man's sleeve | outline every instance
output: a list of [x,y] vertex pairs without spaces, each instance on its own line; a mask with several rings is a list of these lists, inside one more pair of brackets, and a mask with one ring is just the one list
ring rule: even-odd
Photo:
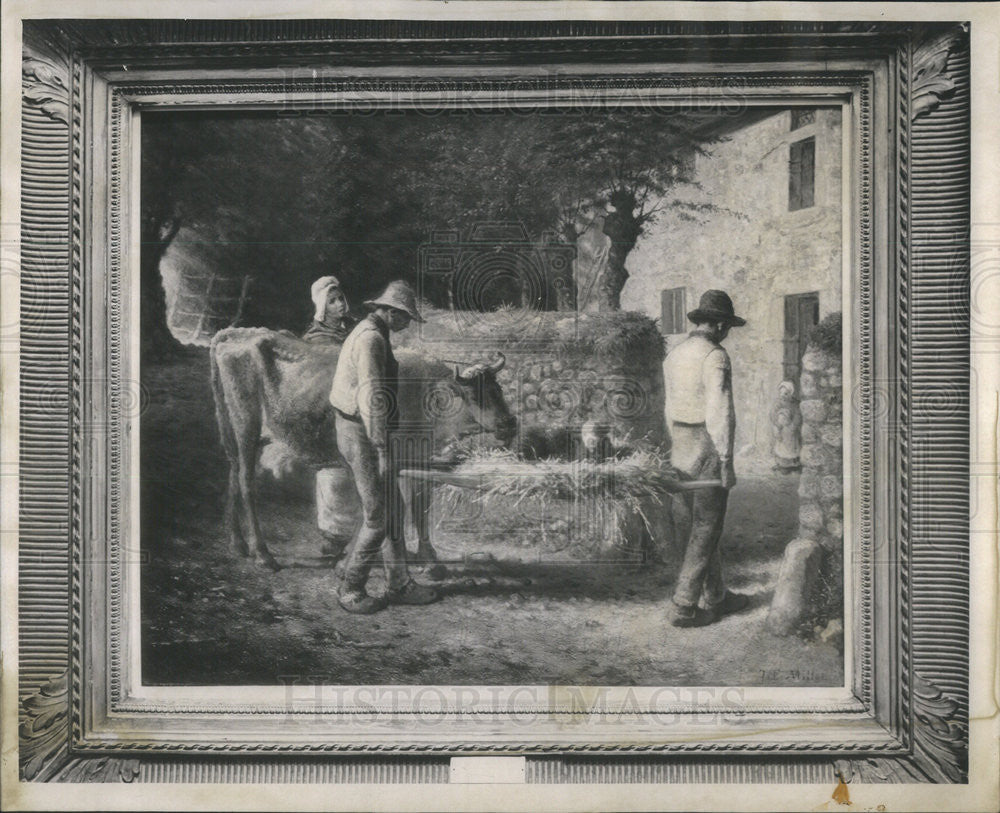
[[722,348],[716,348],[703,361],[703,380],[706,396],[706,427],[720,457],[732,459],[734,442],[735,424],[735,413],[733,400],[731,367],[728,355]]
[[358,410],[367,434],[374,446],[385,449],[387,443],[386,421],[391,405],[390,401],[391,397],[385,386],[385,350],[381,336],[372,331],[362,337],[357,352],[358,394]]

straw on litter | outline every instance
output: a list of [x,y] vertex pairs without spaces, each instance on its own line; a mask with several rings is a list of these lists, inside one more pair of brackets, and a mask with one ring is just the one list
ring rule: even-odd
[[545,459],[531,462],[518,459],[511,451],[489,450],[476,453],[453,470],[453,474],[467,480],[464,486],[446,485],[447,495],[456,499],[460,491],[486,506],[497,502],[508,511],[527,500],[537,506],[563,500],[585,503],[592,501],[616,505],[638,514],[649,528],[651,524],[645,512],[651,504],[663,505],[672,493],[678,491],[679,477],[663,456],[654,451],[636,451],[623,458],[600,461]]

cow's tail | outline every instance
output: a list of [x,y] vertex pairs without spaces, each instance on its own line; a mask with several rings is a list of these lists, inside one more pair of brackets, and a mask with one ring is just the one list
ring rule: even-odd
[[232,425],[227,406],[225,394],[225,389],[219,367],[218,350],[219,344],[225,341],[225,337],[221,332],[213,337],[210,348],[211,385],[215,404],[216,416],[219,429],[221,442],[231,467],[238,466],[238,447],[235,431]]

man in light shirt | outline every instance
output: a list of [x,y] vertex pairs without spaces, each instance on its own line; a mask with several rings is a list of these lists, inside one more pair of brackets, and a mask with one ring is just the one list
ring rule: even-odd
[[[389,437],[397,422],[398,365],[390,342],[390,333],[406,329],[412,320],[422,322],[413,291],[405,281],[394,281],[377,298],[365,302],[371,313],[353,329],[345,341],[338,360],[329,400],[335,409],[336,438],[339,451],[351,469],[362,506],[364,521],[347,558],[338,600],[342,608],[351,613],[370,614],[382,609],[388,604],[428,604],[441,598],[433,588],[416,583],[409,575],[403,533],[403,505],[389,448]],[[369,596],[366,586],[370,570],[378,559],[380,551],[387,584],[385,594]]]
[[721,345],[731,328],[746,325],[745,320],[735,315],[731,299],[723,290],[709,290],[701,298],[698,308],[687,315],[695,327],[688,337],[669,353],[663,366],[668,399],[667,420],[671,437],[671,463],[682,477],[694,480],[721,480],[721,485],[681,494],[674,501],[675,524],[679,538],[685,541],[685,553],[672,600],[671,624],[681,627],[703,626],[747,607],[748,597],[727,591],[723,578],[720,545],[729,492],[736,481],[732,460],[735,428],[735,414],[732,390],[732,372],[729,356]]

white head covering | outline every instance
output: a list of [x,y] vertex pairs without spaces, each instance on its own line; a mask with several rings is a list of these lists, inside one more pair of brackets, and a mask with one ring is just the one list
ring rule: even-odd
[[793,382],[789,380],[784,380],[779,385],[778,391],[780,396],[786,396],[791,397],[795,391],[795,386]]
[[318,278],[311,286],[311,297],[315,307],[315,312],[314,317],[315,321],[322,322],[325,318],[327,294],[331,288],[341,288],[340,283],[338,279],[331,275]]

